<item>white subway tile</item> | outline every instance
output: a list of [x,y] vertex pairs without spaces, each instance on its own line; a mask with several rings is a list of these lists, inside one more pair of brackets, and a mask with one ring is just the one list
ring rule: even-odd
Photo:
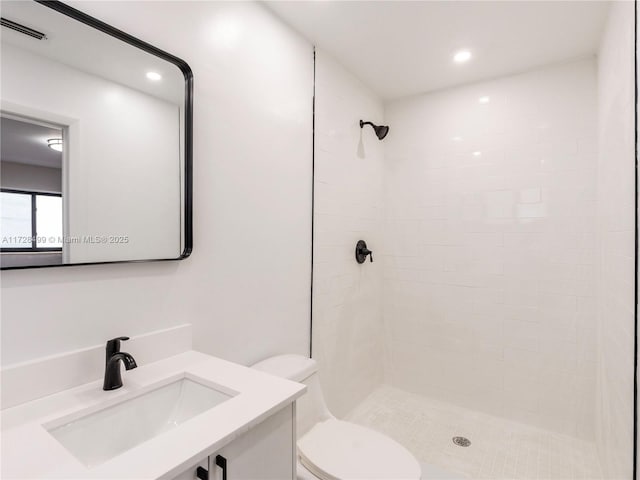
[[[595,181],[595,68],[592,59],[388,104],[385,121],[402,131],[402,137],[385,144],[385,171],[385,221],[420,220],[420,230],[403,227],[385,229],[389,258],[384,267],[394,286],[385,316],[399,340],[388,349],[397,363],[385,366],[386,379],[404,388],[462,403],[465,395],[478,401],[476,407],[574,434],[589,434],[584,413],[579,419],[572,404],[555,400],[564,393],[549,386],[548,375],[570,379],[584,372],[579,366],[594,350],[594,326]],[[428,375],[417,380],[401,368],[418,375],[419,367],[407,365],[419,361],[417,350],[410,359],[399,350],[422,344],[422,354],[456,352],[458,358],[445,367],[450,375],[438,378],[437,386],[429,385]],[[464,100],[470,91],[491,91],[491,114],[474,112],[475,104]],[[592,412],[593,401],[581,410]],[[412,235],[421,237],[416,249]],[[614,261],[610,268],[621,270]]]

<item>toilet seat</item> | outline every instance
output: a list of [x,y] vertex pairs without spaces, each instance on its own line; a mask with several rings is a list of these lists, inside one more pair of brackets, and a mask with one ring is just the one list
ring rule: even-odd
[[347,422],[334,419],[329,419],[316,425],[298,441],[298,451],[301,463],[312,473],[322,480],[384,480],[419,480],[421,475],[421,467],[411,453],[404,447],[390,438],[373,430]]

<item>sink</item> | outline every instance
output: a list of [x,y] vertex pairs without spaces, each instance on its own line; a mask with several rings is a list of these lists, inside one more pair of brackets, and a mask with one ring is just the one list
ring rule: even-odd
[[95,412],[77,417],[73,420],[58,420],[45,427],[71,454],[88,467],[97,466],[114,457],[195,417],[233,397],[233,394],[228,394],[184,376],[179,379],[155,388],[147,392]]

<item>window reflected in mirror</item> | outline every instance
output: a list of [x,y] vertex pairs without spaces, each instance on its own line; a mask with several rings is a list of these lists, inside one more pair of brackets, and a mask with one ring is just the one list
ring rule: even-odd
[[63,129],[45,122],[7,116],[1,116],[0,121],[0,137],[2,141],[0,147],[0,232],[1,262],[3,267],[12,267],[39,264],[54,265],[63,263],[62,247],[64,242],[63,233],[63,196],[62,185]]

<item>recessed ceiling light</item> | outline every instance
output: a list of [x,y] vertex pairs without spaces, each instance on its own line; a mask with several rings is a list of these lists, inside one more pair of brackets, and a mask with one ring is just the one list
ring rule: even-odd
[[484,104],[489,103],[490,101],[490,97],[488,96],[483,96],[478,99],[479,103]]
[[482,152],[478,151],[475,151],[471,154],[474,154],[472,155],[478,157],[482,155]]
[[460,136],[456,136],[452,137],[452,140],[456,142],[458,142],[462,141],[462,137]]
[[150,71],[146,73],[147,80],[148,79],[152,81],[158,81],[162,79],[162,77],[159,73],[151,71]]
[[60,138],[55,138],[53,139],[48,139],[47,141],[48,147],[58,152],[62,152],[63,148],[63,140]]
[[454,62],[459,63],[463,63],[469,60],[472,56],[470,51],[466,50],[461,50],[457,52],[456,52],[453,58]]

